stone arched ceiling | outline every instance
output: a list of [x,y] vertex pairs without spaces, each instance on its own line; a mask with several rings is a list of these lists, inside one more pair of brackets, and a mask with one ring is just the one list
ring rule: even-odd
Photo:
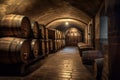
[[79,19],[80,20],[85,23],[88,23],[91,19],[92,18],[93,18],[98,10],[98,8],[99,8],[102,1],[103,0],[0,0],[0,17],[4,16],[4,15],[12,13],[25,15],[29,17],[31,19],[38,21],[39,23],[46,24],[55,19],[60,18],[66,17]]
[[87,24],[83,22],[82,22],[79,20],[71,18],[58,18],[60,19],[56,19],[52,21],[45,26],[48,28],[54,28],[64,32],[68,29],[72,27],[75,27],[81,31],[82,30],[83,31],[87,26]]

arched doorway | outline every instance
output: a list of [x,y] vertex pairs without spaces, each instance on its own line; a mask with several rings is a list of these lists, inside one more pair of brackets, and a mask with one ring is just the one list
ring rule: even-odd
[[[79,20],[72,18],[61,18],[59,19],[59,18],[52,21],[47,24],[46,25],[47,28],[51,28],[56,29],[62,31],[65,35],[66,39],[65,37],[66,42],[65,40],[67,46],[77,46],[78,41],[79,42],[83,42],[87,43],[88,39],[88,25],[87,24],[82,22]],[[72,40],[72,44],[71,42]]]
[[77,46],[78,41],[79,42],[82,42],[82,35],[80,31],[76,28],[72,27],[74,28],[70,28],[66,31],[65,38],[67,47],[68,46]]

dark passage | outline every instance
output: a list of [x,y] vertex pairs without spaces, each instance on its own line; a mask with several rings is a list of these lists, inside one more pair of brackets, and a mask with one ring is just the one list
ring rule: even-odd
[[23,77],[0,77],[0,80],[93,80],[92,77],[92,75],[88,69],[82,64],[81,59],[79,55],[78,49],[75,47],[69,47],[65,48],[59,51],[55,54],[52,54],[48,56],[49,57],[45,59],[45,63],[39,68],[35,71],[27,76]]

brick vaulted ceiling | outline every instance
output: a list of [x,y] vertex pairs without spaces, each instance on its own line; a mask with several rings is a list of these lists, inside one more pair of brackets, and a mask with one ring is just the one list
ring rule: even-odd
[[38,21],[39,23],[46,24],[55,19],[60,18],[64,18],[66,17],[78,19],[86,23],[88,23],[91,19],[92,18],[95,16],[103,0],[0,0],[0,17],[1,17],[7,14],[13,13],[26,15],[32,19]]

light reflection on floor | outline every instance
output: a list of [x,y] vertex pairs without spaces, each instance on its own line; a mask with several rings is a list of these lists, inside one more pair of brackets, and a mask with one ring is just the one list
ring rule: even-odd
[[63,48],[65,49],[61,50],[55,54],[53,54],[49,56],[47,56],[49,57],[45,59],[46,61],[41,67],[32,73],[24,77],[0,77],[0,80],[93,80],[92,77],[91,73],[88,71],[84,65],[82,65],[81,61],[77,48],[71,47],[66,47],[68,48]]
[[[73,49],[73,47],[68,47],[70,48],[64,48],[63,50],[59,51],[59,53],[68,54],[75,54],[76,53],[76,49]],[[77,48],[77,47],[76,46],[76,48]]]

